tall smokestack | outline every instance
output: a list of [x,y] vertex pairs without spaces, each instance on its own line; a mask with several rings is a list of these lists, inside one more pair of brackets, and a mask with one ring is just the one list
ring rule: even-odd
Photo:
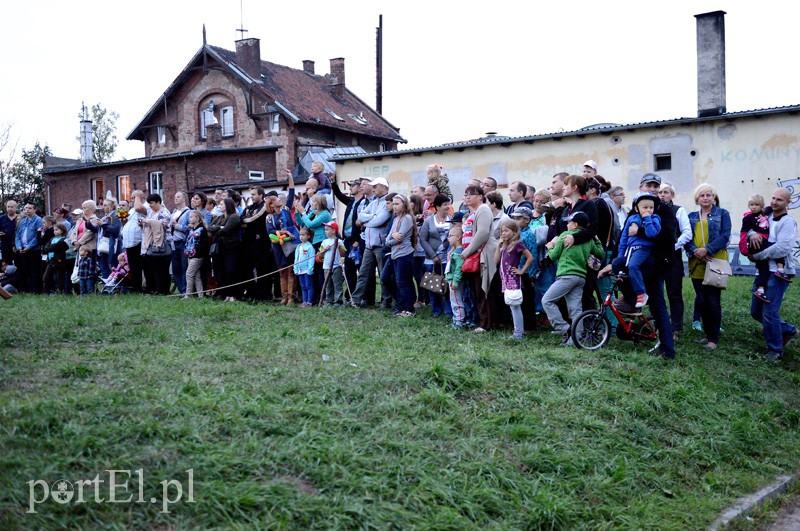
[[81,163],[89,163],[93,162],[93,139],[92,122],[88,117],[88,109],[82,102],[82,119],[80,122],[80,159]]
[[698,117],[715,116],[726,113],[725,48],[724,11],[716,11],[707,13],[695,15],[697,32]]
[[378,114],[382,114],[382,40],[383,42],[382,13],[379,17],[379,24],[376,30],[376,110]]

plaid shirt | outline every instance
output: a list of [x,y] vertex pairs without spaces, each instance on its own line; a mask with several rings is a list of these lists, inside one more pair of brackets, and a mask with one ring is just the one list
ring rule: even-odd
[[91,255],[86,256],[78,258],[78,279],[91,279],[95,277],[97,272],[96,264],[94,260]]

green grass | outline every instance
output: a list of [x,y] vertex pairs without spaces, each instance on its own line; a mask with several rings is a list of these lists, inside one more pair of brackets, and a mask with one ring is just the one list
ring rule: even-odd
[[[598,353],[556,348],[560,338],[550,333],[536,333],[521,343],[511,342],[509,330],[479,335],[451,330],[443,320],[424,317],[396,321],[379,311],[292,308],[138,296],[79,298],[19,296],[0,304],[0,528],[193,527],[516,529],[648,528],[677,529],[705,527],[735,499],[797,469],[800,452],[800,373],[792,344],[781,364],[769,363],[755,352],[764,347],[760,327],[748,317],[748,280],[735,278],[723,298],[725,331],[719,350],[709,353],[694,343],[700,333],[686,331],[674,363],[647,355],[645,347],[615,340]],[[95,503],[89,486],[84,504],[44,502],[28,515],[29,481],[108,479],[107,469],[143,470],[144,498],[157,497],[159,503]],[[186,469],[193,469],[194,503],[178,502],[161,514],[161,481],[176,479],[187,489]],[[800,322],[795,286],[791,286],[783,312],[789,321]],[[139,497],[136,475],[117,498]]]

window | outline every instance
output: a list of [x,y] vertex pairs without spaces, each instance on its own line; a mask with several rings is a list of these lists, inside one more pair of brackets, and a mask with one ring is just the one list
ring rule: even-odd
[[161,195],[163,200],[163,172],[150,172],[149,177],[149,193],[155,193]]
[[92,182],[92,199],[98,204],[103,202],[105,192],[104,183],[103,179],[94,179]]
[[164,126],[158,126],[157,129],[158,144],[162,145],[166,144],[166,127]]
[[130,201],[130,179],[129,175],[123,175],[117,177],[117,182],[118,200],[121,201],[121,200]]
[[249,171],[249,178],[250,180],[254,180],[263,181],[264,179],[264,172],[262,171]]
[[234,132],[233,107],[232,106],[228,106],[221,109],[221,114],[222,136],[233,136]]
[[280,125],[279,121],[280,115],[276,113],[271,115],[270,120],[270,132],[273,133],[279,133],[280,129]]
[[344,121],[344,119],[337,114],[332,110],[328,109],[325,109],[325,113],[326,112],[331,116],[338,121]]
[[208,125],[208,113],[206,109],[202,109],[199,116],[200,120],[200,136],[203,140],[207,138],[206,126]]
[[671,170],[671,154],[655,154],[654,157],[654,171],[662,171]]
[[363,112],[359,114],[361,115],[355,115],[351,113],[347,113],[350,118],[358,123],[362,125],[367,125],[367,121],[363,116]]

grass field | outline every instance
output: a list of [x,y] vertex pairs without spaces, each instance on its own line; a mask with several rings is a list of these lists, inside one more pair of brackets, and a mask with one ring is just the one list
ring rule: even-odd
[[[556,348],[560,337],[542,332],[513,343],[507,331],[478,335],[451,329],[445,321],[422,317],[398,320],[376,310],[291,308],[137,296],[79,298],[18,296],[0,304],[0,528],[105,527],[132,528],[240,527],[284,528],[588,529],[619,528],[696,529],[706,527],[731,501],[797,469],[800,458],[800,369],[794,343],[781,363],[770,363],[756,353],[764,347],[760,326],[749,318],[749,279],[734,278],[723,298],[723,339],[717,352],[707,352],[694,342],[701,334],[688,330],[679,342],[674,363],[647,355],[646,348],[616,340],[598,353]],[[789,288],[783,314],[789,320],[800,321],[796,286]],[[109,503],[109,470],[131,471],[116,473],[118,503]],[[71,491],[74,499],[64,504],[53,499]]]

